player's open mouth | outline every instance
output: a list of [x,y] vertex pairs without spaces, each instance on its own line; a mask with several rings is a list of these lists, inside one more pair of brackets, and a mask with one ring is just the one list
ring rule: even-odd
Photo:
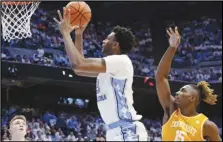
[[23,131],[25,129],[22,128],[18,129]]

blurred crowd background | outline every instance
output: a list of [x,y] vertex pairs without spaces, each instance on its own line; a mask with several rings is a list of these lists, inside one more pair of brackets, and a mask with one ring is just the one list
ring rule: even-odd
[[[10,135],[8,132],[7,123],[11,117],[17,114],[24,114],[27,118],[27,122],[28,126],[26,139],[29,141],[96,141],[94,140],[101,141],[105,141],[106,131],[106,126],[98,113],[78,113],[56,112],[48,110],[42,110],[35,108],[16,106],[18,105],[12,105],[7,108],[2,108],[3,112],[2,117],[2,140],[9,140]],[[143,118],[142,121],[147,129],[148,135],[148,141],[161,141],[161,122],[160,118],[154,119]],[[222,120],[218,117],[209,118],[213,121],[218,125],[220,134],[222,137]]]
[[[186,82],[205,80],[211,82],[222,82],[222,70],[221,66],[222,54],[222,32],[218,24],[222,25],[222,19],[218,20],[207,17],[200,17],[199,19],[191,21],[183,22],[178,25],[181,30],[182,42],[174,59],[172,66],[173,67],[169,77],[172,80],[188,81]],[[58,27],[55,22],[52,21],[52,14],[55,15],[55,11],[45,11],[44,9],[38,8],[32,17],[31,24],[31,30],[33,34],[32,38],[22,39],[23,40],[17,39],[7,42],[2,39],[1,57],[2,61],[6,61],[30,64],[35,64],[47,66],[64,67],[70,68],[71,66],[68,58],[65,52],[64,47],[63,40],[59,31]],[[154,72],[156,69],[157,65],[155,65],[152,51],[153,49],[152,39],[150,26],[139,22],[134,22],[130,27],[136,36],[139,48],[129,53],[129,56],[133,62],[135,75],[154,77]],[[101,52],[102,46],[102,42],[112,30],[115,25],[111,22],[103,23],[99,22],[90,23],[84,33],[84,50],[83,50],[85,57],[103,57]],[[163,47],[155,47],[159,49]],[[190,70],[186,69],[190,68]]]
[[[215,17],[204,14],[201,14],[195,18],[184,20],[179,20],[176,25],[179,27],[182,38],[181,43],[175,56],[172,63],[172,67],[169,76],[169,80],[190,83],[195,83],[204,80],[213,83],[222,83],[222,18]],[[14,104],[6,104],[1,110],[2,119],[1,130],[2,140],[6,141],[10,139],[10,134],[8,131],[8,122],[15,114],[24,114],[27,119],[28,126],[26,140],[32,141],[105,141],[105,136],[106,128],[98,112],[78,112],[57,111],[49,109],[36,108]],[[71,65],[64,49],[64,45],[62,37],[56,24],[52,18],[57,16],[55,8],[49,10],[47,3],[42,2],[31,18],[31,25],[32,37],[25,39],[17,39],[6,42],[1,37],[1,62],[26,64],[30,64],[58,68],[65,68],[70,69]],[[154,45],[154,31],[148,19],[148,22],[143,22],[139,19],[127,24],[121,24],[131,29],[136,36],[136,39],[138,48],[128,54],[133,63],[135,76],[148,77],[154,77],[157,66],[157,55],[153,52],[162,48],[162,54],[165,47],[158,47]],[[100,21],[93,18],[84,33],[83,53],[85,57],[103,57],[101,52],[103,39],[105,39],[112,29],[119,22],[112,19],[108,20],[106,18]],[[145,124],[149,136],[147,141],[161,141],[161,117],[155,118],[145,117],[141,120]],[[220,135],[222,135],[222,116],[217,115],[209,119],[218,124]],[[108,8],[108,4],[98,4]],[[72,34],[73,40],[75,37],[74,32]],[[187,2],[188,7],[192,4]],[[127,13],[128,17],[132,17]],[[170,24],[169,26],[174,26]]]

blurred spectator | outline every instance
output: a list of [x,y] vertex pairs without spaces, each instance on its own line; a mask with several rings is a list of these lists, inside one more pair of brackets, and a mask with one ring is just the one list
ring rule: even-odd
[[[41,118],[39,115],[37,119],[31,117],[31,121],[27,119],[28,128],[27,129],[27,134],[26,139],[32,141],[105,141],[106,130],[105,125],[102,121],[101,117],[98,115],[94,115],[90,113],[88,114],[68,114],[64,112],[58,113],[60,114],[55,116],[53,112],[46,111]],[[145,118],[141,121],[144,123],[148,133],[148,141],[161,141],[161,120],[159,119],[154,120]],[[75,121],[75,128],[80,126],[79,130],[74,132],[74,129],[67,125],[65,127],[61,124],[62,128],[57,125],[57,128],[48,125],[50,118],[54,118],[54,116],[56,120],[61,119],[67,122],[71,121]],[[24,110],[24,108],[21,108],[18,106],[12,106],[4,111],[2,115],[2,120],[4,121],[8,120],[6,116],[11,117],[20,112],[17,110]],[[5,141],[10,140],[10,136],[8,132],[7,123],[3,127],[1,128],[2,132],[2,140]],[[214,117],[209,119],[213,120],[218,126],[220,135],[222,135],[222,118]],[[25,108],[27,110],[31,110],[34,108]],[[87,125],[89,127],[84,127]],[[85,132],[90,131],[87,133]]]
[[82,134],[80,133],[79,132],[77,138],[78,140],[76,141],[84,141],[83,137],[82,139]]
[[42,47],[40,46],[37,50],[38,54],[37,55],[38,58],[42,58],[44,54],[44,51]]
[[70,133],[67,138],[68,141],[78,141],[78,138],[75,137],[73,133],[74,132],[70,132]]
[[105,138],[101,135],[103,134],[99,133],[96,138],[96,141],[105,141]]
[[[195,82],[203,80],[214,82],[222,82],[221,75],[221,69],[216,69],[216,67],[222,66],[222,34],[221,29],[219,26],[219,20],[206,17],[202,17],[199,19],[178,24],[181,31],[182,40],[177,52],[173,60],[172,67],[175,68],[188,68],[214,67],[214,70],[218,70],[219,73],[212,72],[207,72],[203,70],[199,72],[194,71],[182,73],[178,71],[171,72],[169,76],[169,80],[178,80],[190,82]],[[64,44],[57,25],[49,19],[51,19],[52,15],[56,15],[55,11],[46,11],[40,7],[35,12],[31,21],[31,29],[34,34],[31,38],[20,40],[17,39],[13,40],[9,43],[3,41],[3,47],[1,57],[2,60],[13,61],[21,63],[29,63],[48,66],[71,67],[68,57],[64,54]],[[131,27],[137,38],[139,48],[129,53],[129,56],[132,61],[135,75],[154,77],[156,68],[154,64],[151,30],[149,25],[138,22],[134,22]],[[106,22],[104,23],[96,22],[89,24],[84,33],[83,50],[83,54],[87,57],[103,57],[101,52],[103,39],[108,35],[114,25],[112,22]],[[19,55],[14,52],[9,53],[11,49],[8,46],[15,48],[24,48],[36,50],[38,51],[30,56],[24,52],[23,55]],[[53,55],[49,56],[45,56],[47,50]],[[61,53],[56,52],[56,50],[63,52]],[[26,52],[30,52],[27,49]]]

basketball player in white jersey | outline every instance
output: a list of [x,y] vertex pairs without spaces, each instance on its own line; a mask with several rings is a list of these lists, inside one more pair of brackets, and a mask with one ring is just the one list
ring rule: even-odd
[[[147,132],[143,124],[139,121],[142,117],[141,115],[137,115],[135,110],[133,106],[133,93],[132,89],[133,77],[133,69],[132,62],[126,54],[132,49],[135,43],[134,36],[131,31],[123,27],[116,26],[113,30],[103,42],[103,47],[102,52],[107,57],[101,58],[85,58],[82,53],[83,47],[83,40],[82,35],[85,28],[71,27],[69,17],[66,17],[66,12],[64,9],[63,18],[59,10],[58,13],[60,20],[59,22],[55,17],[54,20],[59,24],[59,28],[64,40],[65,48],[70,60],[73,69],[76,74],[82,76],[97,77],[97,104],[102,118],[108,127],[106,135],[106,141],[147,141]],[[73,42],[70,33],[75,29],[76,34],[75,39],[75,45]],[[70,15],[69,10],[68,11],[68,15]]]
[[27,127],[26,118],[22,115],[17,115],[13,117],[9,123],[9,131],[11,135],[11,140],[9,141],[28,141],[25,138]]

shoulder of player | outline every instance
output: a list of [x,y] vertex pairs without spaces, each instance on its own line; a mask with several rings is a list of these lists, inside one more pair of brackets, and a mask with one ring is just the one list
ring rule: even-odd
[[171,102],[170,107],[169,107],[164,110],[163,122],[163,126],[166,125],[170,120],[171,122],[171,118],[173,118],[173,117],[177,112],[178,110],[173,102],[172,104]]
[[120,60],[122,60],[124,62],[129,64],[130,62],[132,65],[132,62],[128,55],[126,55],[122,54],[124,55],[119,55],[120,57],[119,56]]
[[121,63],[121,64],[125,63],[127,65],[132,63],[130,58],[126,55],[122,54],[124,55],[110,55],[103,58],[105,62],[105,64],[107,60],[115,62],[119,64]]
[[130,61],[130,59],[127,55],[123,54],[119,55],[111,55],[104,57],[107,58],[112,58],[125,59],[129,59]]
[[213,122],[209,120],[206,120],[204,123],[203,128],[203,132],[204,136],[208,136],[212,134],[217,134],[218,133],[218,129],[217,125]]

